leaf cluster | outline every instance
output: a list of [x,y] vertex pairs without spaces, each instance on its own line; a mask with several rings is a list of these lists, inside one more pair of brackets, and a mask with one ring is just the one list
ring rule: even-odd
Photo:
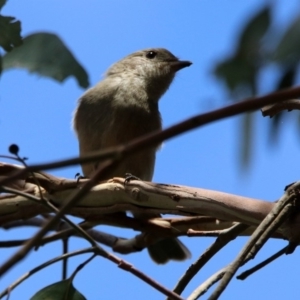
[[[23,68],[40,75],[54,79],[60,82],[62,82],[70,76],[74,76],[79,84],[82,88],[87,88],[89,84],[88,74],[61,39],[55,34],[44,32],[40,32],[29,35],[23,38],[21,35],[21,22],[17,20],[13,17],[0,15],[0,45],[6,52],[3,57],[0,54],[0,72],[14,68]],[[0,3],[0,9],[2,8],[6,1],[2,0]]]
[[[275,18],[272,10],[273,6],[267,5],[250,18],[239,35],[233,54],[227,57],[215,66],[214,73],[216,77],[223,81],[230,95],[230,101],[238,101],[242,98],[255,96],[266,91],[261,91],[261,79],[263,75],[268,75],[275,79],[271,88],[272,92],[297,85],[297,78],[300,60],[300,13],[295,17],[285,29],[281,29],[277,28]],[[241,121],[241,135],[239,139],[241,148],[241,160],[246,165],[249,163],[253,146],[254,125],[255,121],[254,117],[250,115],[245,115]],[[269,140],[273,142],[277,141],[283,119],[292,116],[285,112],[275,116],[270,124],[270,131]],[[297,123],[300,124],[300,115],[296,112]]]

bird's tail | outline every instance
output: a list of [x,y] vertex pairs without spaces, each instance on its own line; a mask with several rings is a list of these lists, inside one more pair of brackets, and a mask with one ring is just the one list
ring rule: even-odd
[[152,245],[148,246],[148,251],[151,257],[156,263],[160,264],[164,264],[168,262],[170,260],[181,261],[191,257],[191,253],[190,252],[187,248],[179,239],[175,238],[167,238],[162,240],[161,240],[156,243]]

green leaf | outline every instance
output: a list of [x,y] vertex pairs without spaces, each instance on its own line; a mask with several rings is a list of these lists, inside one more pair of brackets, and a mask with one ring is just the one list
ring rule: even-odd
[[261,41],[269,29],[271,20],[270,15],[270,7],[265,7],[248,22],[243,31],[239,39],[238,52],[240,56],[242,52],[245,55],[255,55],[259,54]]
[[37,292],[34,296],[29,299],[31,300],[86,300],[86,298],[74,288],[73,284],[69,280],[65,280],[63,281],[57,282],[46,287]]
[[273,58],[274,62],[285,64],[291,66],[291,65],[299,63],[300,55],[300,16],[298,16],[291,24],[289,28],[286,31],[275,50],[275,54]]
[[5,4],[6,4],[7,0],[0,0],[0,11]]
[[232,93],[238,98],[247,95],[253,95],[255,88],[255,82],[257,70],[255,66],[247,61],[239,57],[233,57],[218,64],[215,69],[215,75],[226,82],[227,87],[230,91]]
[[15,47],[20,46],[22,43],[22,38],[20,34],[21,30],[21,25],[20,21],[16,21],[14,17],[5,17],[0,15],[0,46],[6,50],[6,51],[10,51]]
[[262,38],[264,37],[270,26],[270,7],[265,7],[260,11],[245,25],[244,29],[239,38],[239,43],[236,48],[233,56],[226,59],[217,65],[216,66],[214,71],[215,75],[225,82],[229,90],[235,98],[255,95],[256,91],[256,78],[263,61],[263,55],[261,49]]
[[52,78],[60,82],[64,81],[68,76],[74,76],[81,87],[85,88],[89,87],[88,76],[85,70],[77,61],[73,55],[64,44],[59,37],[54,34],[46,33],[36,33],[26,37],[22,46],[15,49],[3,57],[3,69],[6,70],[12,68],[25,68],[31,72],[35,72],[41,75]]

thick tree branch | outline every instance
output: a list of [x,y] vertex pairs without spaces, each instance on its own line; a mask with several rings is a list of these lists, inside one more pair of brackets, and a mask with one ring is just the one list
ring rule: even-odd
[[[74,207],[69,209],[68,213],[84,218],[93,224],[113,224],[115,221],[113,215],[109,216],[108,214],[119,212],[129,211],[170,213],[178,215],[199,216],[208,216],[217,219],[233,222],[241,222],[248,225],[257,226],[270,211],[275,204],[266,201],[258,200],[220,192],[176,185],[158,184],[150,182],[132,181],[124,186],[124,179],[120,178],[114,178],[113,180],[94,186],[88,194]],[[0,224],[3,224],[21,219],[29,218],[44,212],[44,208],[37,204],[22,196],[3,195],[0,201]],[[47,199],[51,199],[51,203],[57,207],[60,207],[66,204],[66,199],[70,197],[74,192],[81,191],[82,187],[81,182],[76,186],[74,179],[74,188],[70,188],[69,180],[61,179],[57,178],[57,191],[55,191],[55,186],[52,182],[51,191],[44,191],[44,195]],[[174,226],[168,220],[154,219],[147,222],[149,226],[159,226],[168,230]],[[120,224],[124,226],[132,220],[131,226],[140,231],[142,225],[135,220],[127,217],[118,217]],[[39,192],[32,182],[27,182],[24,178],[23,188],[27,188],[29,183],[31,188],[29,192],[31,196],[38,196]],[[63,188],[63,182],[69,182],[64,190]],[[214,228],[218,230],[221,228]]]

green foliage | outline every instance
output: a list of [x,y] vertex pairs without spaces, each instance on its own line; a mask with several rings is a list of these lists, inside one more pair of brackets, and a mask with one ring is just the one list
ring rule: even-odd
[[29,299],[31,300],[86,300],[86,298],[80,293],[75,289],[71,281],[69,280],[62,280],[64,281],[57,282],[46,287],[37,292],[34,296]]
[[0,14],[0,45],[3,49],[7,51],[11,51],[14,47],[20,46],[22,43],[22,38],[20,34],[21,32],[21,25],[20,21],[16,21],[14,17],[9,17],[1,16]]
[[251,19],[245,27],[243,31],[239,40],[238,47],[238,53],[246,58],[247,58],[249,54],[253,56],[253,58],[260,55],[260,46],[263,38],[268,31],[269,30],[271,18],[270,13],[270,7],[265,7],[256,15]]
[[[219,78],[224,81],[234,100],[240,99],[241,97],[254,96],[257,92],[257,79],[260,69],[264,63],[264,53],[262,49],[263,40],[269,30],[271,21],[271,15],[270,8],[267,6],[257,13],[253,18],[248,21],[238,39],[238,43],[233,55],[217,65],[215,69],[215,75]],[[240,156],[243,166],[246,166],[250,161],[253,137],[253,124],[254,120],[253,116],[247,114],[242,121],[242,126],[241,137],[239,138]]]
[[263,37],[264,37],[268,30],[270,25],[270,8],[267,7],[263,9],[247,23],[238,40],[238,43],[234,55],[231,57],[218,64],[215,69],[215,75],[226,82],[227,87],[232,94],[236,93],[236,96],[245,95],[253,95],[256,91],[256,79],[262,60],[261,46]]
[[[21,32],[21,25],[20,21],[16,21],[14,17],[9,17],[0,15],[0,47],[7,51],[11,51],[13,48],[18,46],[22,44],[22,38],[20,34]],[[0,0],[0,11],[5,4],[6,4],[6,0]],[[0,54],[0,75],[2,72],[2,57]]]
[[[215,70],[215,75],[220,79],[224,81],[228,89],[236,99],[238,98],[257,94],[257,78],[261,70],[269,64],[276,64],[282,71],[277,82],[275,89],[281,89],[291,86],[295,83],[296,73],[300,60],[300,15],[294,20],[280,38],[280,34],[274,35],[274,31],[270,30],[271,18],[271,12],[269,7],[264,8],[248,22],[240,36],[235,50],[233,55],[216,65]],[[268,36],[268,32],[272,34],[272,39]],[[275,46],[269,46],[271,40]],[[237,90],[242,93],[235,94]],[[251,93],[245,93],[245,91],[249,92],[250,89]],[[249,88],[246,91],[245,87]]]
[[282,38],[279,42],[277,47],[274,52],[275,52],[273,59],[276,63],[282,64],[288,66],[294,65],[299,63],[300,57],[300,16],[298,16],[290,25],[288,29],[286,31]]
[[[35,72],[40,75],[50,77],[60,82],[64,81],[68,76],[74,76],[81,87],[86,88],[89,86],[88,76],[85,70],[77,61],[71,52],[56,35],[48,33],[38,33],[27,36],[24,40],[22,40],[21,33],[21,25],[20,21],[16,21],[14,17],[0,16],[0,46],[6,51],[12,51],[5,54],[3,58],[0,55],[0,74],[2,70],[19,67],[28,69],[31,72]],[[0,0],[0,10],[5,4],[7,0]]]
[[86,88],[89,86],[88,76],[85,70],[77,61],[73,55],[57,35],[48,33],[36,33],[25,37],[23,45],[6,54],[3,58],[3,71],[12,68],[26,68],[31,72],[35,72],[44,76],[50,77],[60,82],[64,81],[68,76],[74,76],[81,87]]
[[[274,91],[290,87],[296,84],[297,72],[300,60],[300,16],[294,19],[282,35],[275,29],[271,27],[272,21],[271,7],[265,7],[255,15],[252,19],[248,21],[244,29],[240,35],[234,54],[216,65],[215,70],[215,75],[224,82],[234,101],[247,97],[257,95],[259,92],[258,87],[259,77],[262,72],[266,70],[269,65],[276,66],[279,71],[278,77],[274,84]],[[245,116],[242,122],[242,134],[240,140],[242,163],[247,164],[250,160],[253,137],[254,117]],[[273,141],[277,140],[278,135],[282,121],[289,113],[282,113],[275,116],[271,123],[270,140]]]
[[5,0],[0,0],[0,11],[4,5],[5,5],[7,1]]
[[[20,21],[16,21],[14,17],[12,17],[4,16],[0,15],[0,45],[3,49],[7,51],[11,51],[13,48],[18,46],[22,44],[22,38],[20,34],[21,32],[21,25]],[[0,11],[4,5],[5,5],[7,1],[5,0],[0,0]]]

